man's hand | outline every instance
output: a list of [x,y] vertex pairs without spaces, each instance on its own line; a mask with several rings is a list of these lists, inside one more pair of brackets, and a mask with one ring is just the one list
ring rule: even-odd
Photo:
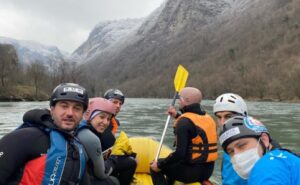
[[159,169],[157,165],[157,161],[152,161],[154,162],[150,163],[150,168],[155,172],[159,172],[162,170],[160,169]]
[[174,106],[170,106],[168,109],[168,111],[167,111],[170,116],[174,118],[176,118],[177,112]]
[[112,147],[110,148],[109,148],[106,150],[102,152],[104,160],[107,160],[110,156],[112,151]]

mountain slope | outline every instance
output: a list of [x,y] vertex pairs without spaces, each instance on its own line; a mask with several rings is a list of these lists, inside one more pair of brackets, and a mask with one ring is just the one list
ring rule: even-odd
[[[122,86],[131,86],[139,83],[143,83],[145,90],[155,88],[156,82],[161,82],[167,84],[171,77],[169,74],[168,77],[160,79],[161,76],[156,76],[166,70],[163,66],[170,66],[173,70],[176,66],[172,65],[173,62],[164,60],[165,57],[171,56],[173,51],[180,43],[184,42],[191,31],[198,30],[211,23],[213,19],[222,13],[225,9],[230,7],[230,3],[224,0],[219,0],[211,2],[207,0],[203,1],[193,0],[188,1],[178,0],[166,1],[154,12],[145,20],[138,30],[136,30],[130,34],[124,39],[109,47],[100,54],[89,60],[86,66],[89,69],[86,71],[93,71],[92,74],[97,74],[96,70],[101,72],[93,78],[102,78],[113,75],[113,77],[106,80],[103,84],[105,86],[115,85]],[[132,96],[148,94],[151,96],[158,96],[162,93],[151,91],[154,93],[144,92],[140,94],[126,88]],[[138,82],[142,77],[144,82]],[[204,12],[198,10],[206,10]],[[167,89],[171,88],[168,85]],[[112,69],[112,75],[110,72]],[[136,76],[140,74],[141,76]]]
[[27,66],[31,64],[36,61],[42,62],[45,66],[50,67],[63,61],[68,61],[68,54],[62,54],[60,50],[57,47],[53,46],[48,46],[40,44],[35,42],[18,40],[4,37],[0,37],[0,44],[10,44],[14,46],[17,52],[18,57],[19,59],[19,63],[23,66]]
[[138,29],[130,33],[127,37],[106,48],[103,52],[88,60],[85,66],[86,70],[90,75],[87,83],[90,87],[96,87],[93,92],[98,92],[106,88],[117,87],[123,89],[130,96],[171,97],[173,92],[172,79],[178,64],[183,64],[190,72],[190,78],[188,84],[202,89],[206,97],[214,97],[223,92],[232,91],[246,97],[288,99],[299,97],[300,91],[299,85],[295,82],[300,80],[299,47],[300,4],[299,0],[275,0],[271,1],[257,0],[242,0],[238,1],[220,0],[193,0],[189,1],[179,0],[168,0],[158,10],[148,17]]
[[78,48],[73,52],[73,56],[78,58],[82,61],[83,61],[99,52],[100,52],[125,36],[137,27],[139,26],[143,19],[123,19],[125,20],[112,21],[108,21],[99,23],[91,32],[89,35],[88,39]]

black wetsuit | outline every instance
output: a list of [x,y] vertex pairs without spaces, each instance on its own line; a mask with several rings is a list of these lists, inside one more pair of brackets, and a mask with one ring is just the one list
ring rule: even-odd
[[[41,157],[42,154],[46,154],[48,149],[50,148],[50,138],[49,134],[42,128],[56,128],[52,121],[48,119],[46,125],[41,122],[36,125],[35,123],[28,127],[15,130],[1,138],[0,143],[0,150],[3,154],[0,158],[0,185],[14,185],[19,183],[23,175],[23,171],[24,167],[27,162],[37,158]],[[80,161],[78,151],[72,142],[74,138],[73,136],[67,133],[63,133],[68,144],[67,151],[67,158],[64,169],[62,177],[61,185],[67,185],[71,183],[76,184],[86,184],[86,173],[82,179],[78,179],[78,177],[80,166]],[[38,111],[45,111],[41,114],[49,114],[46,116],[51,117],[48,110],[44,110],[38,109]]]
[[[202,163],[190,163],[190,161],[188,153],[189,145],[192,139],[197,136],[196,128],[194,124],[187,118],[181,118],[175,128],[174,131],[177,140],[176,149],[171,155],[164,159],[159,159],[158,164],[158,168],[162,170],[161,172],[155,172],[151,170],[151,174],[154,185],[168,184],[172,184],[176,180],[187,183],[196,182],[201,182],[208,179],[212,174],[214,167],[214,162]],[[205,112],[201,110],[200,104],[194,104],[187,106],[181,111],[182,113],[189,112],[195,113],[201,115],[205,115]],[[166,174],[168,180],[166,181],[162,174]]]
[[116,140],[116,139],[112,132],[111,127],[108,127],[104,132],[100,134],[99,132],[97,135],[99,138],[101,142],[101,146],[103,151],[104,151],[112,147],[114,144]]

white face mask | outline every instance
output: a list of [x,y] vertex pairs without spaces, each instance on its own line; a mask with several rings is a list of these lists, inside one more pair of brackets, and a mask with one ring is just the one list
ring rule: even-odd
[[231,158],[231,162],[233,166],[234,169],[239,176],[244,179],[248,179],[248,177],[252,169],[255,164],[260,158],[260,156],[258,152],[258,146],[255,147],[238,154],[236,154]]

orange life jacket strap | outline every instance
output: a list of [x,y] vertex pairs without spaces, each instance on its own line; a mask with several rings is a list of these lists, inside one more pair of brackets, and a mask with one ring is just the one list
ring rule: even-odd
[[115,135],[117,133],[118,127],[119,126],[117,121],[115,117],[114,116],[111,120],[112,129],[112,133]]

